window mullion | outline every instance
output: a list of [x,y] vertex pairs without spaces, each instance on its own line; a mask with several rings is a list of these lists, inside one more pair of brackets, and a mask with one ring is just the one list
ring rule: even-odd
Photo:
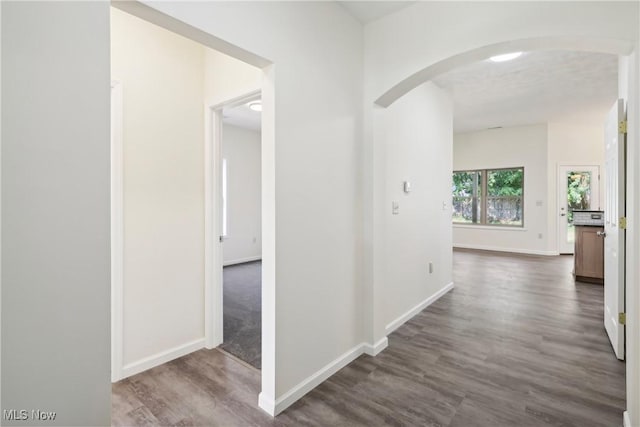
[[481,224],[486,225],[487,223],[487,208],[488,204],[487,201],[488,197],[487,188],[487,170],[482,170],[482,188],[481,192],[482,196],[481,213]]

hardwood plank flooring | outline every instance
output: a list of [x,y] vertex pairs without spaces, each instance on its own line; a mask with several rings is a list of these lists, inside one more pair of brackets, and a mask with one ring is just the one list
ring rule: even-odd
[[603,327],[603,286],[574,282],[571,274],[572,256],[542,257],[456,250],[454,254],[454,289],[389,336],[389,347],[375,358],[364,355],[337,373],[273,420],[256,406],[261,381],[259,371],[218,350],[202,350],[129,378],[113,385],[112,424],[120,426],[168,425],[229,426],[450,426],[454,427],[485,426],[621,426],[625,402],[625,365],[615,358]]

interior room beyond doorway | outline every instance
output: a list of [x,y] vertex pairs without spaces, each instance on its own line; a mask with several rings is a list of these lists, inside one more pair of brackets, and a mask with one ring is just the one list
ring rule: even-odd
[[112,229],[121,231],[122,249],[113,253],[124,265],[122,277],[114,276],[111,293],[117,297],[112,300],[112,318],[118,327],[112,327],[112,381],[117,382],[208,346],[207,334],[211,327],[208,299],[212,299],[207,287],[208,264],[205,253],[208,228],[203,220],[207,199],[204,189],[208,185],[205,176],[206,138],[208,130],[204,106],[213,105],[243,93],[260,90],[263,74],[261,70],[194,41],[116,8],[111,9],[111,74],[120,92],[122,123],[120,143],[121,156],[111,167],[121,167],[122,182],[112,188],[115,199],[122,198],[121,212],[112,212],[112,218],[122,217],[122,225]]
[[262,247],[261,216],[261,98],[254,98],[222,110],[222,119],[223,123],[221,140],[222,172],[222,226],[223,242],[221,246],[223,253],[223,341],[221,348],[256,368],[261,369],[261,293],[262,289],[261,266]]

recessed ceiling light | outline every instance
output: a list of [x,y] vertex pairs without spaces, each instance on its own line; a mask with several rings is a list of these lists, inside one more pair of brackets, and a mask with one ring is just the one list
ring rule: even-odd
[[260,100],[256,100],[258,101],[254,101],[250,102],[247,104],[249,108],[253,111],[260,112],[262,111],[262,104]]
[[503,62],[512,60],[517,58],[522,55],[522,52],[513,52],[511,53],[503,54],[490,57],[489,59],[494,62]]

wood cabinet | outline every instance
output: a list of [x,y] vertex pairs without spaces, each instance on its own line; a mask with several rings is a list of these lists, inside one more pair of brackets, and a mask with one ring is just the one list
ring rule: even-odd
[[604,227],[582,226],[575,226],[575,239],[574,272],[576,280],[602,284],[604,283],[604,237],[597,233],[604,233]]

